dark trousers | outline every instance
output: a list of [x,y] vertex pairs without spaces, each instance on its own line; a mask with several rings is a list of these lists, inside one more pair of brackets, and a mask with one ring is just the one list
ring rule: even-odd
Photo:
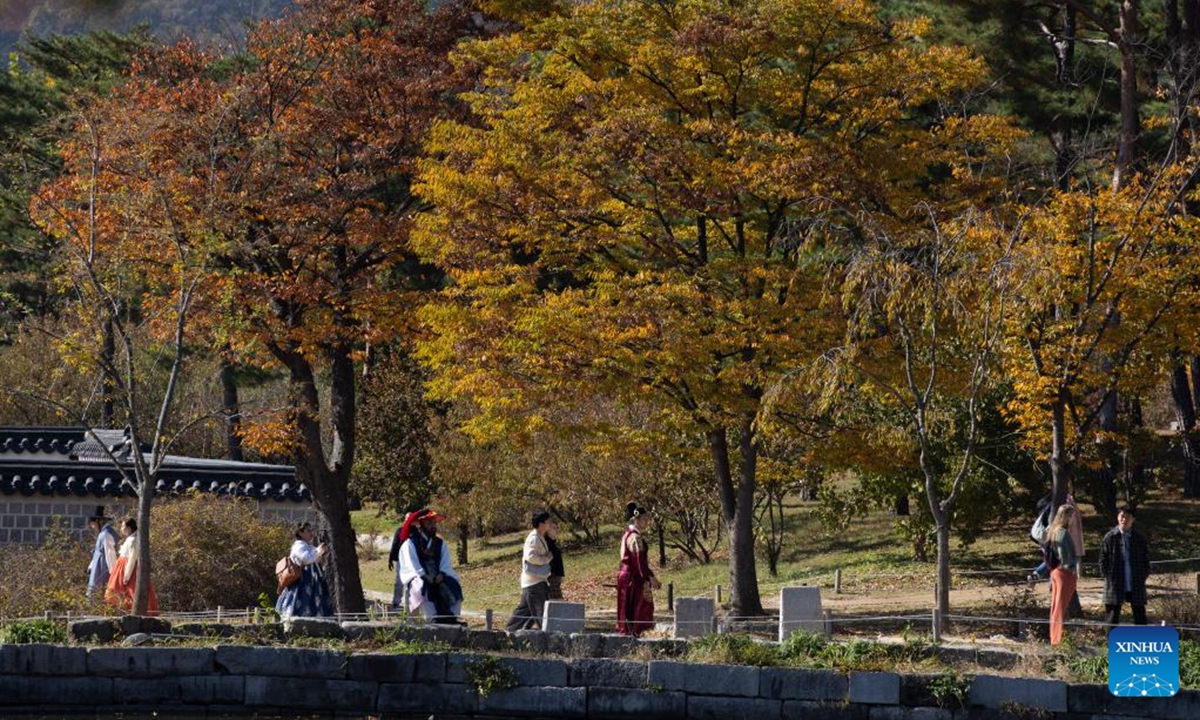
[[540,629],[545,604],[548,598],[548,583],[543,581],[534,585],[522,588],[521,599],[519,604],[514,610],[506,627],[507,631],[512,632],[522,629]]
[[1080,600],[1077,592],[1074,592],[1071,597],[1067,610],[1067,617],[1070,619],[1082,618],[1083,612]]
[[1135,604],[1131,602],[1131,594],[1127,592],[1122,599],[1122,601],[1115,604],[1106,604],[1105,624],[1112,626],[1120,624],[1121,614],[1121,607],[1124,602],[1129,602],[1132,610],[1135,625],[1147,625],[1146,609],[1144,604]]

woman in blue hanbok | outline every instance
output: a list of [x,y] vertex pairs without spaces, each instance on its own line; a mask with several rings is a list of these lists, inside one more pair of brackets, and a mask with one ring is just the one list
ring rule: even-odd
[[315,548],[311,543],[315,534],[309,523],[304,522],[299,525],[295,534],[296,539],[290,550],[290,559],[302,568],[302,575],[299,580],[282,591],[275,606],[282,618],[297,617],[325,617],[333,615],[328,589],[319,562],[327,550],[324,542]]

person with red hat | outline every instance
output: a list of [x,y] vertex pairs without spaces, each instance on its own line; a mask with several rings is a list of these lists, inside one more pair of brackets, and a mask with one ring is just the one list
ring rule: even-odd
[[[420,613],[426,620],[436,623],[459,624],[458,616],[463,598],[460,578],[451,566],[449,546],[437,535],[437,524],[445,517],[429,508],[423,508],[408,514],[395,539],[389,558],[389,568],[397,564],[397,595],[402,595],[407,588],[408,598],[407,610],[411,613]],[[403,601],[398,597],[394,599],[394,606],[400,607]]]

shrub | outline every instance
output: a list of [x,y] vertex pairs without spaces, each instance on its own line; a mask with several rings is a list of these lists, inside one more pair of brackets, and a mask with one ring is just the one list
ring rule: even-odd
[[17,621],[7,626],[0,634],[4,642],[15,644],[46,643],[56,643],[61,644],[66,642],[67,636],[64,627],[58,623],[45,619],[37,619],[25,621]]
[[1200,624],[1200,595],[1188,592],[1176,592],[1156,599],[1152,609],[1154,616],[1162,619],[1170,626],[1194,626]]
[[277,582],[274,572],[275,563],[288,551],[293,540],[291,530],[284,525],[259,519],[253,500],[219,497],[193,492],[182,497],[156,503],[152,511],[152,530],[153,576],[161,608],[171,611],[211,610],[221,606],[235,608],[260,607],[260,593],[274,593]]
[[1193,641],[1181,640],[1179,650],[1180,674],[1180,687],[1190,689],[1200,689],[1200,644]]
[[57,523],[48,532],[46,542],[41,546],[10,545],[0,546],[0,617],[19,618],[38,616],[47,611],[61,613],[69,611],[78,612],[90,608],[86,597],[87,569],[90,559],[89,549]]
[[961,674],[952,669],[930,680],[927,686],[930,695],[939,706],[953,711],[965,708],[971,685],[974,676]]
[[496,656],[483,656],[477,659],[467,662],[465,667],[468,683],[480,697],[485,697],[493,692],[501,691],[517,687],[518,679],[514,670],[510,666],[503,664]]

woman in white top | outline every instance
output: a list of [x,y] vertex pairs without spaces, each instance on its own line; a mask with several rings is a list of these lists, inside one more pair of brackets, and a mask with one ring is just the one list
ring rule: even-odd
[[301,522],[297,527],[294,541],[289,554],[290,559],[302,568],[302,574],[299,580],[283,590],[276,603],[276,609],[284,619],[295,616],[306,617],[325,617],[334,615],[327,586],[318,561],[325,555],[326,547],[323,543],[316,547],[311,544],[314,536],[313,527],[307,522]]

